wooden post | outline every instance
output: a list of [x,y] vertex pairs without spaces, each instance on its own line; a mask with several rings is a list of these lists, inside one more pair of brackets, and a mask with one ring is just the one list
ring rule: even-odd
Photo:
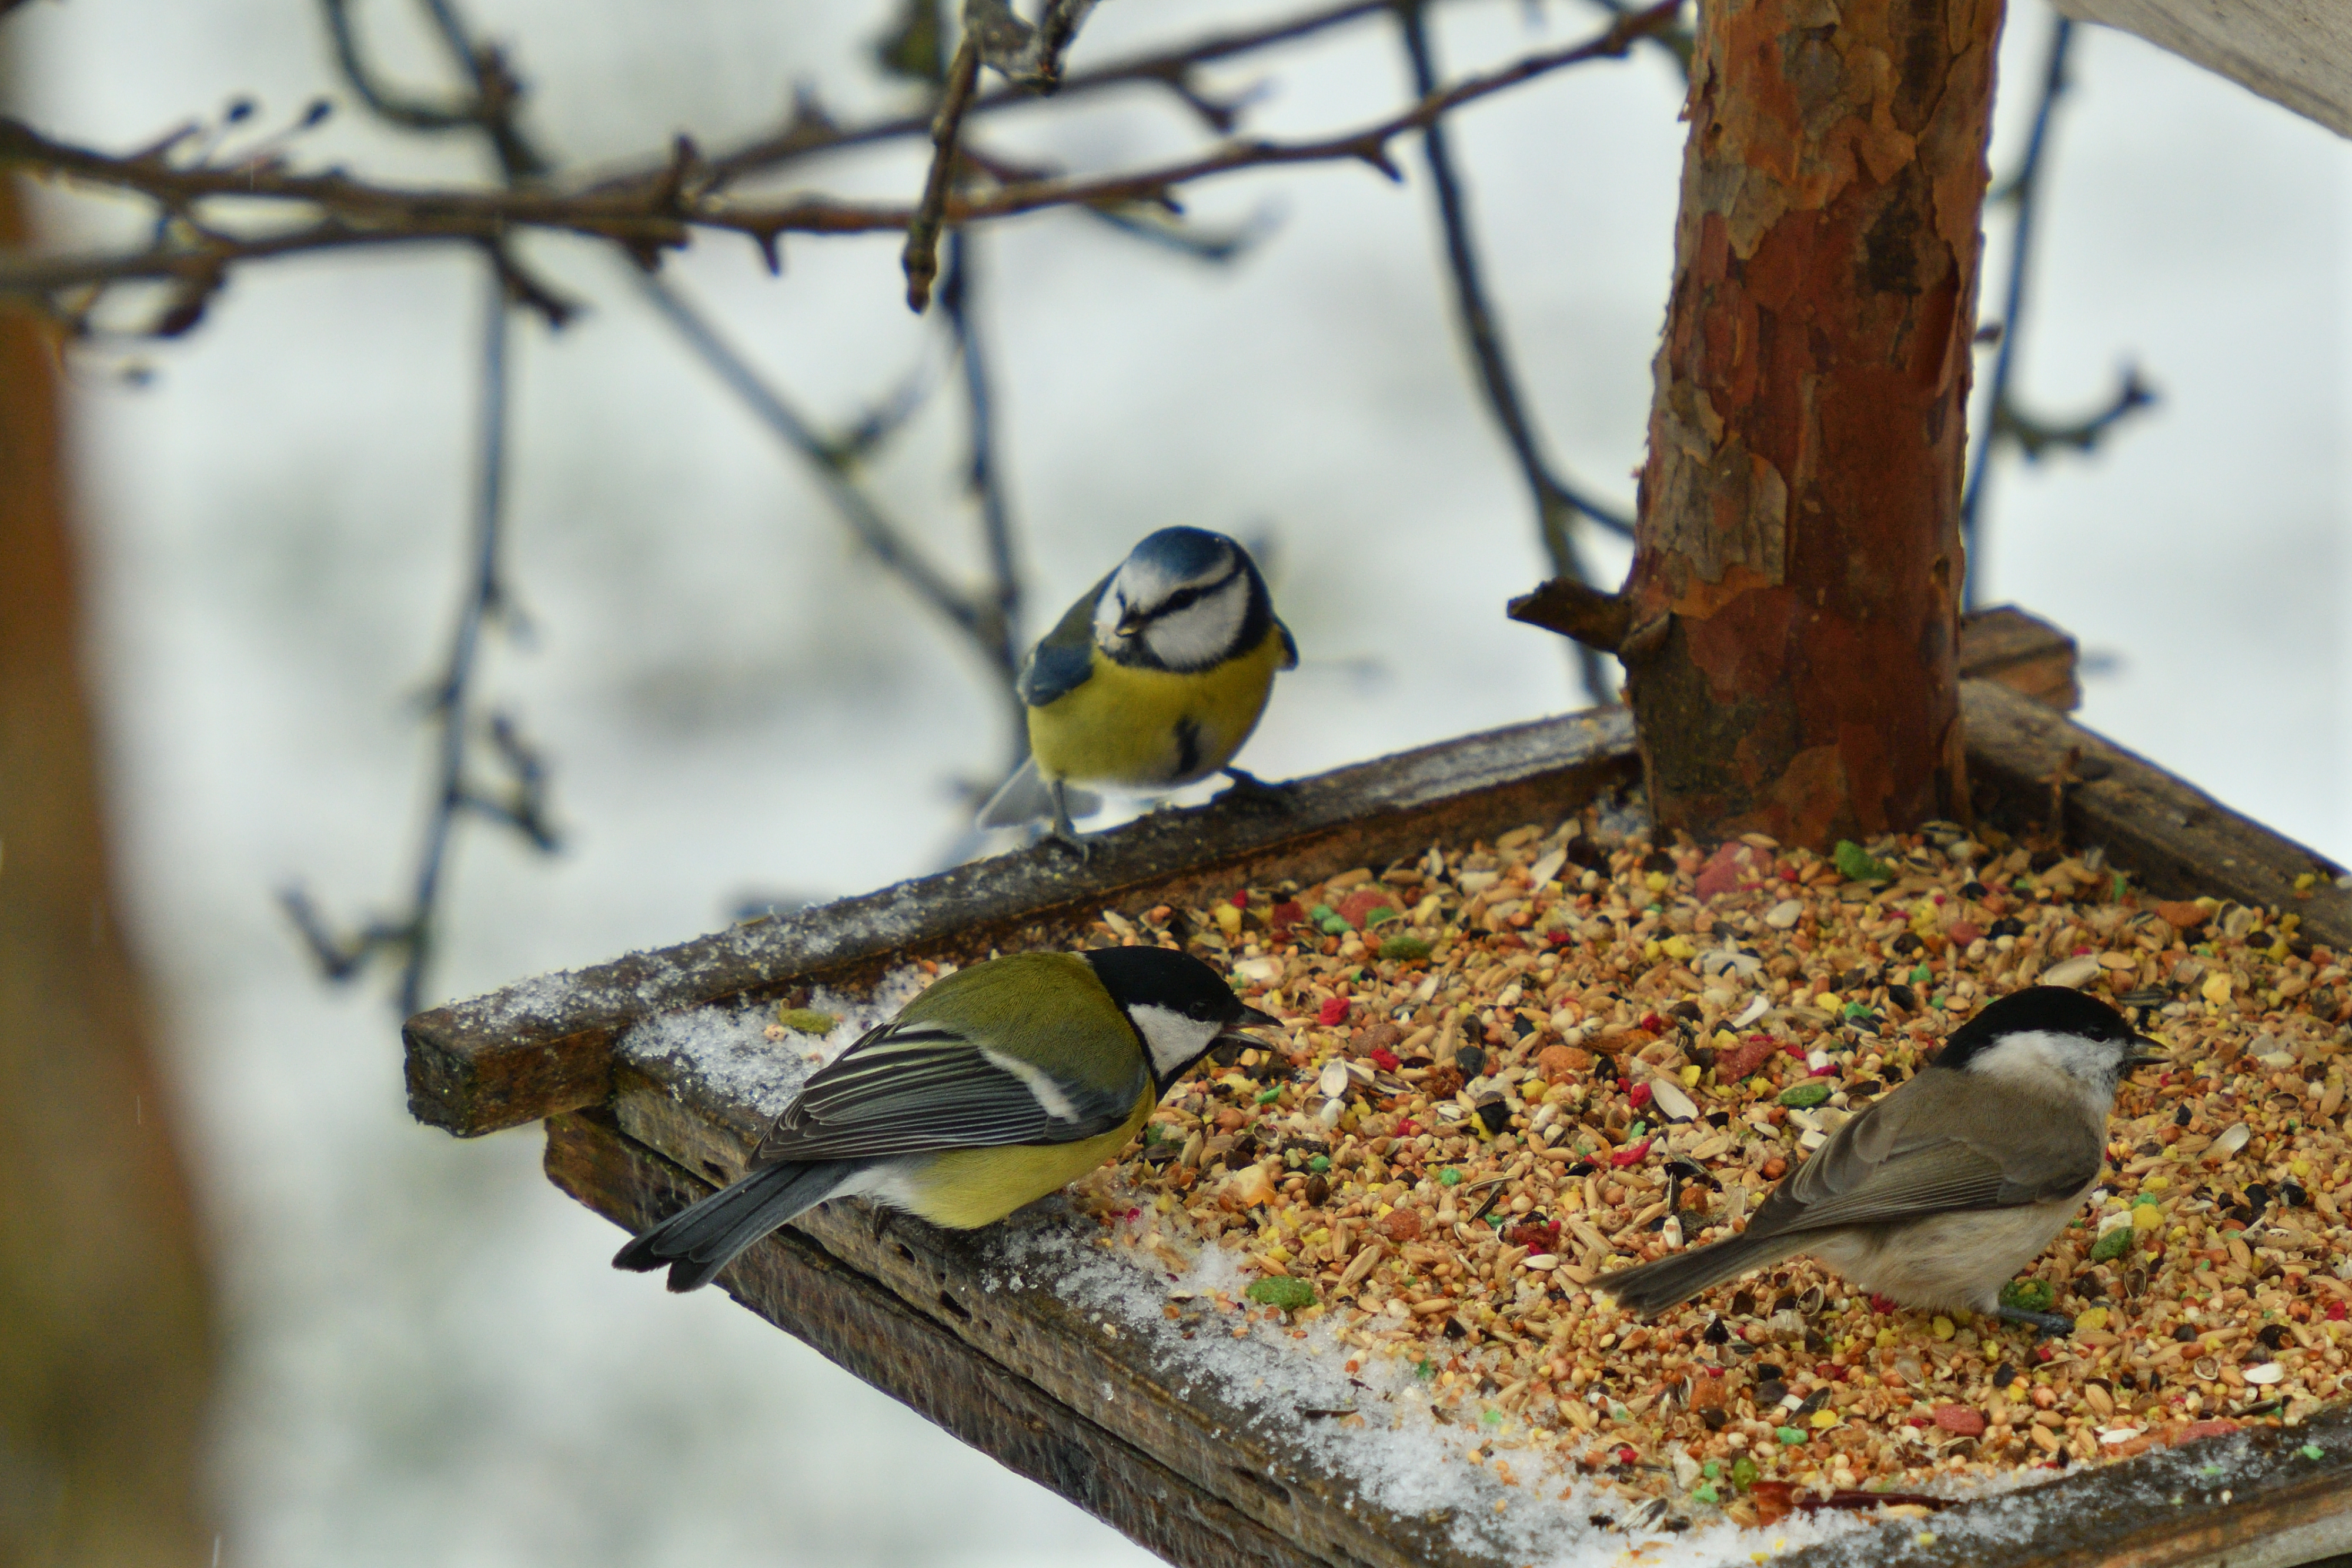
[[1968,810],[1954,649],[1963,563],[1958,517],[1999,0],[1706,0],[1692,72],[1675,283],[1659,355],[1633,570],[1622,595],[1581,594],[1555,583],[1514,612],[1618,653],[1624,663],[1657,823],[1712,840],[1751,830],[1813,847]]
[[[28,316],[0,310],[0,1563],[79,1565],[205,1563],[216,1546],[199,1493],[214,1337],[200,1239],[178,1155],[174,1101],[147,1048],[152,1030],[140,983],[113,914],[103,840],[98,761],[79,665],[83,637],[67,515],[59,384],[50,334]],[[0,172],[0,248],[25,243],[12,176]]]

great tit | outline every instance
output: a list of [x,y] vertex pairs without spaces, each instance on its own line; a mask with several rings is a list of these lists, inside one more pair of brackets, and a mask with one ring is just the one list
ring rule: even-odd
[[671,1291],[699,1289],[751,1243],[823,1201],[858,1195],[955,1229],[984,1227],[1086,1173],[1123,1148],[1171,1082],[1222,1040],[1258,1043],[1233,1030],[1278,1021],[1244,1004],[1208,964],[1178,951],[1138,946],[1074,954],[1021,954],[985,961],[940,980],[814,1075],[765,1134],[743,1178],[639,1235],[614,1256],[614,1267],[643,1272],[667,1265]]
[[1263,715],[1276,673],[1296,667],[1298,656],[1291,634],[1275,614],[1266,585],[1246,549],[1231,538],[1208,530],[1176,526],[1144,538],[1113,572],[1077,601],[1031,653],[1017,682],[1026,709],[1031,757],[981,812],[981,828],[1007,827],[1051,815],[1053,836],[1084,850],[1070,818],[1100,809],[1095,789],[1148,792],[1184,786],[1223,770],[1245,790],[1265,791],[1258,780],[1228,766]]
[[2069,1319],[2002,1305],[2000,1288],[2047,1245],[2074,1213],[2099,1176],[2117,1082],[2135,1066],[2162,1060],[2112,1007],[2074,989],[2037,986],[1998,999],[1955,1032],[1928,1066],[1843,1125],[1762,1201],[1744,1232],[1727,1239],[1601,1277],[1592,1286],[1643,1317],[1681,1303],[1716,1284],[1797,1253],[1810,1253],[1857,1287],[1915,1308],[1990,1312],[2055,1333],[2072,1331]]

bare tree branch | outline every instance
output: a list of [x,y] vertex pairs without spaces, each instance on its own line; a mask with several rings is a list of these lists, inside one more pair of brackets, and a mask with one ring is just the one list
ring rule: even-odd
[[[1348,0],[1342,4],[1244,32],[1216,36],[1182,47],[1064,78],[1055,93],[1060,99],[1129,85],[1157,84],[1171,90],[1212,130],[1221,134],[1232,131],[1239,106],[1200,92],[1192,80],[1198,67],[1293,41],[1391,8],[1394,0]],[[720,185],[826,153],[929,133],[932,114],[902,116],[845,130],[831,123],[813,103],[803,100],[783,130],[711,158],[707,168]],[[1036,101],[1034,94],[1010,87],[979,94],[970,110],[974,117]],[[630,185],[649,172],[642,167],[605,176],[601,186]]]
[[[760,245],[773,267],[777,236],[788,232],[842,234],[907,228],[915,215],[908,208],[808,197],[776,204],[730,203],[717,196],[691,147],[682,143],[669,172],[658,181],[586,191],[397,188],[372,184],[340,174],[292,174],[275,167],[175,167],[161,155],[116,157],[51,140],[12,120],[0,118],[0,165],[26,164],[55,174],[146,194],[180,217],[184,232],[142,252],[0,260],[0,294],[47,296],[69,287],[135,278],[173,279],[192,288],[215,288],[235,264],[264,257],[360,245],[442,240],[501,243],[519,228],[546,228],[613,240],[647,262],[687,241],[695,227],[743,234]],[[1535,55],[1426,98],[1412,109],[1359,131],[1311,141],[1235,141],[1192,158],[1139,172],[1021,182],[946,202],[941,221],[952,226],[1065,206],[1150,202],[1173,206],[1176,186],[1246,170],[1344,161],[1362,162],[1393,179],[1400,173],[1386,149],[1397,137],[1425,129],[1454,110],[1570,66],[1622,56],[1635,39],[1673,23],[1677,0],[1664,0],[1580,46]],[[206,198],[229,197],[315,208],[321,215],[308,225],[257,235],[236,235],[197,223],[190,214]]]

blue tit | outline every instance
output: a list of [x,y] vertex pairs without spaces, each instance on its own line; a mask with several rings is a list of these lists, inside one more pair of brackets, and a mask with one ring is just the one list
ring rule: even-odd
[[980,814],[982,828],[1010,827],[1051,814],[1053,836],[1082,848],[1070,819],[1099,809],[1095,789],[1148,793],[1184,786],[1223,770],[1241,788],[1265,793],[1265,785],[1229,766],[1261,718],[1276,673],[1296,667],[1298,656],[1290,632],[1276,616],[1265,580],[1244,547],[1220,533],[1177,526],[1147,536],[1110,575],[1077,601],[1032,653],[1017,682],[1026,709],[1031,757]]
[[857,1195],[948,1228],[968,1229],[988,1225],[1091,1170],[1126,1145],[1171,1082],[1222,1040],[1257,1044],[1234,1030],[1278,1021],[1244,1004],[1209,965],[1177,950],[1139,946],[1066,954],[1023,954],[989,960],[944,977],[814,1075],[764,1135],[743,1178],[639,1235],[614,1256],[614,1267],[641,1272],[667,1266],[671,1291],[699,1289],[747,1247],[819,1203]]

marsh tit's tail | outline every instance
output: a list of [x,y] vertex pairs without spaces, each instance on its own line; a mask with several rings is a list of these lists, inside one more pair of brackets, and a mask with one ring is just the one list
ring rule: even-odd
[[1686,1301],[1709,1288],[1802,1249],[1808,1239],[1803,1234],[1742,1235],[1606,1275],[1593,1281],[1591,1290],[1610,1294],[1624,1308],[1645,1318]]
[[668,1266],[667,1288],[676,1293],[699,1289],[752,1243],[840,1191],[874,1161],[848,1160],[780,1164],[759,1170],[656,1225],[625,1245],[614,1258],[614,1267],[641,1272]]

